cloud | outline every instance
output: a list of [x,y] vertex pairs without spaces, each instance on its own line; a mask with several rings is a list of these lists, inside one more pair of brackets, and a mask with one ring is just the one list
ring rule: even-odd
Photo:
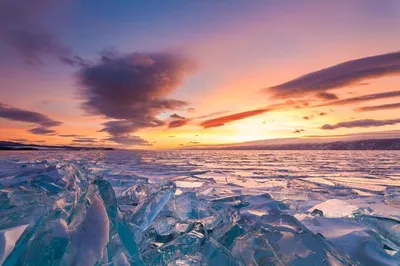
[[17,121],[34,123],[46,127],[58,126],[62,124],[62,122],[54,120],[47,116],[40,113],[25,110],[16,108],[5,104],[0,103],[0,117],[10,120]]
[[313,116],[304,116],[303,119],[305,120],[309,120],[313,118]]
[[355,110],[360,112],[371,111],[383,110],[394,109],[400,108],[400,103],[395,103],[391,104],[387,104],[374,106],[368,106],[357,108]]
[[59,60],[64,63],[71,66],[78,67],[82,68],[91,66],[92,64],[91,62],[79,56],[63,55],[59,57]]
[[45,127],[36,127],[38,128],[33,128],[29,130],[28,131],[33,134],[40,135],[55,135],[56,133],[56,131]]
[[171,115],[170,114],[170,118],[180,119],[184,119],[186,118],[175,113]]
[[57,136],[61,137],[72,138],[76,138],[83,137],[83,136],[75,134],[60,134]]
[[225,125],[225,124],[230,122],[235,121],[262,114],[271,110],[272,109],[266,108],[264,109],[258,109],[234,114],[216,118],[207,120],[202,122],[200,125],[204,128],[209,128],[221,126]]
[[306,130],[302,129],[297,129],[292,133],[300,133]]
[[[308,106],[308,102],[303,100],[297,101],[291,100],[287,100],[287,101],[270,105],[263,108],[242,112],[229,115],[215,118],[206,120],[200,123],[203,128],[207,128],[223,126],[227,123],[239,120],[258,115],[268,112],[288,108],[296,108],[296,105]],[[207,117],[218,113],[214,113],[206,116],[196,117],[197,118]],[[221,113],[225,113],[225,111]]]
[[77,138],[73,140],[72,141],[72,142],[77,143],[96,143],[99,141],[95,138],[85,137],[79,137],[81,138]]
[[341,100],[328,102],[320,105],[314,106],[313,107],[333,106],[336,105],[344,105],[368,101],[381,99],[385,98],[400,97],[400,91],[390,91],[388,92],[378,93],[355,97],[344,99]]
[[184,101],[165,98],[183,84],[184,79],[195,69],[192,61],[182,56],[168,53],[132,53],[134,54],[112,56],[112,55],[102,56],[102,60],[97,64],[82,68],[78,75],[81,86],[80,95],[84,101],[83,108],[89,115],[99,115],[114,120],[104,124],[103,132],[107,132],[112,136],[108,139],[124,144],[131,143],[143,143],[129,134],[140,129],[165,125],[157,116],[164,112],[180,109],[188,104]]
[[181,127],[188,124],[190,120],[191,119],[181,119],[177,120],[174,120],[169,122],[168,124],[168,128],[174,128]]
[[219,111],[215,112],[205,115],[195,117],[192,119],[201,119],[210,117],[224,114],[230,112],[228,111]]
[[52,35],[46,32],[34,32],[27,30],[14,30],[9,33],[6,40],[9,45],[19,53],[26,63],[33,65],[44,64],[43,59],[49,56],[58,58],[62,57],[66,57],[69,53],[69,49],[63,46],[57,42],[56,38]]
[[187,108],[187,110],[189,113],[193,113],[197,111],[193,108]]
[[33,123],[39,126],[28,131],[34,134],[42,134],[46,135],[55,133],[55,131],[48,128],[59,126],[63,124],[62,122],[54,120],[47,116],[43,114],[13,107],[5,104],[0,103],[0,118],[8,119],[9,120],[22,122]]
[[12,0],[2,0],[0,3],[0,45],[2,44],[6,50],[6,55],[17,56],[22,59],[25,63],[32,65],[43,65],[47,59],[56,59],[69,65],[78,66],[84,66],[87,62],[81,58],[73,55],[70,48],[59,41],[57,37],[44,27],[43,19],[47,14],[54,13],[54,7],[59,7],[59,4],[55,5],[54,1],[46,0],[31,1],[27,0],[16,1]]
[[320,99],[325,100],[337,100],[338,98],[339,97],[335,94],[333,93],[323,92],[319,92],[321,93],[317,93],[315,96]]
[[272,87],[266,90],[273,92],[276,98],[302,97],[306,94],[320,91],[325,92],[328,90],[344,87],[362,82],[368,79],[377,78],[392,75],[396,75],[400,73],[400,52],[394,52],[349,61],[310,73],[289,81]]
[[377,127],[389,125],[393,125],[399,123],[400,123],[400,119],[377,120],[371,119],[365,119],[363,120],[357,120],[345,122],[341,122],[333,125],[327,124],[324,125],[320,128],[326,130],[331,130],[339,128],[343,128],[364,127]]
[[112,136],[106,139],[106,140],[115,142],[121,144],[129,146],[151,146],[153,145],[140,137],[132,135],[121,135],[119,136]]
[[[116,120],[112,121],[109,121],[102,124],[105,127],[99,131],[101,132],[105,132],[109,133],[110,137],[105,140],[116,142],[120,144],[127,145],[136,145],[145,146],[150,144],[143,139],[137,136],[133,136],[129,133],[137,131],[140,126],[130,121],[124,120]],[[160,125],[164,124],[161,120]]]
[[328,114],[324,112],[320,112],[319,115],[320,116],[324,116]]

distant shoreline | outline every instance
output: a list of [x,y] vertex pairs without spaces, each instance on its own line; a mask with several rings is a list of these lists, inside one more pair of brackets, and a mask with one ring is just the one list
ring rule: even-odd
[[400,150],[400,138],[396,138],[392,139],[372,139],[352,141],[338,141],[322,143],[301,143],[281,144],[259,145],[244,145],[236,144],[224,146],[214,147],[194,147],[196,146],[182,148],[181,150]]
[[44,151],[55,150],[114,150],[114,148],[106,147],[97,147],[77,146],[69,146],[65,145],[61,146],[41,145],[33,144],[26,144],[17,142],[5,141],[0,141],[0,150],[7,151],[41,151],[46,150]]

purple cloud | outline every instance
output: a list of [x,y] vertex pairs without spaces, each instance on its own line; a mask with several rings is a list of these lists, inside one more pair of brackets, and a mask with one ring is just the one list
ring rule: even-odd
[[59,121],[54,120],[47,116],[43,114],[13,107],[5,104],[0,103],[0,118],[3,118],[9,120],[36,124],[39,126],[28,131],[34,134],[42,134],[46,135],[55,133],[55,131],[49,128],[62,125],[63,123]]
[[328,90],[340,88],[348,86],[362,82],[368,79],[377,78],[392,75],[396,75],[400,74],[400,52],[394,52],[349,61],[310,73],[284,83],[272,87],[267,90],[274,93],[276,98],[302,97],[306,94],[320,91],[325,92]]
[[181,119],[177,120],[174,120],[169,122],[168,127],[169,128],[174,128],[181,127],[187,124],[191,120],[187,119]]
[[395,103],[391,104],[386,104],[374,106],[368,106],[357,108],[354,110],[362,112],[369,111],[385,110],[392,109],[396,109],[400,108],[400,103]]
[[333,93],[324,92],[320,92],[315,95],[316,97],[325,101],[326,100],[337,100],[338,98],[339,97],[335,94]]
[[56,133],[56,131],[45,127],[36,127],[38,128],[33,128],[29,130],[28,131],[33,134],[40,135],[55,135]]
[[111,134],[109,140],[119,142],[123,144],[132,143],[144,144],[145,142],[138,141],[138,137],[133,138],[130,134],[140,129],[165,125],[157,116],[164,112],[183,108],[188,104],[184,101],[165,98],[181,85],[184,79],[193,69],[193,63],[185,57],[164,53],[152,53],[144,54],[134,53],[127,55],[116,55],[108,54],[102,56],[102,60],[97,64],[82,68],[79,74],[79,81],[82,86],[80,93],[81,97],[84,101],[83,108],[88,114],[98,115],[115,120],[104,123],[104,127],[101,131]]
[[81,137],[77,138],[71,141],[74,143],[96,143],[99,141],[95,138],[85,137]]
[[171,115],[170,114],[170,118],[179,119],[184,119],[186,118],[175,113]]
[[377,127],[389,125],[393,125],[399,123],[400,123],[400,119],[377,120],[371,119],[365,119],[363,120],[357,120],[345,122],[341,122],[333,125],[327,124],[324,125],[320,128],[326,130],[331,130],[339,128],[343,128],[364,127]]
[[374,100],[388,98],[396,97],[400,97],[400,91],[390,91],[388,92],[387,92],[372,94],[355,97],[340,100],[328,102],[320,105],[314,106],[317,107],[328,106],[341,105],[345,105],[350,104],[357,103]]

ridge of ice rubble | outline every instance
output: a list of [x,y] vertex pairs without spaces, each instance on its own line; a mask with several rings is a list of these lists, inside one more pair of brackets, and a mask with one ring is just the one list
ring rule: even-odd
[[[95,162],[92,170],[90,162],[44,161],[27,163],[28,167],[23,167],[18,163],[7,164],[7,180],[0,179],[3,188],[0,192],[0,260],[5,266],[16,265],[360,265],[398,265],[400,245],[400,224],[398,220],[379,217],[360,212],[357,206],[342,200],[331,199],[313,206],[308,212],[318,209],[324,213],[321,217],[295,213],[290,202],[278,202],[268,193],[243,192],[235,186],[219,188],[210,180],[203,180],[203,185],[188,186],[184,179],[178,192],[175,182],[161,179],[152,181],[132,175],[120,175],[99,167]],[[111,186],[116,182],[128,184],[122,187]],[[337,225],[336,230],[331,229],[333,224]]]

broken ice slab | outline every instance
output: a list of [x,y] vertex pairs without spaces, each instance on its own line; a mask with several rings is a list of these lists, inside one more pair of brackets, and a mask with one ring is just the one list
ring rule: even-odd
[[[389,233],[388,231],[380,231],[372,225],[376,223],[380,224],[378,219],[373,223],[374,218],[363,216],[355,218],[331,218],[312,216],[303,214],[297,216],[304,225],[312,231],[323,235],[338,248],[343,250],[361,265],[397,265],[398,260],[393,255],[397,254],[399,250],[399,246],[392,242],[390,236],[388,239],[379,233],[385,233],[386,237]],[[394,234],[391,238],[398,239],[398,237]],[[393,227],[395,223],[390,222]]]
[[240,261],[236,259],[232,253],[222,245],[212,238],[210,238],[204,243],[204,247],[202,249],[202,260],[203,264],[201,265],[227,265],[236,266],[243,265]]
[[163,183],[159,189],[155,192],[148,196],[145,201],[140,207],[129,213],[127,212],[124,213],[127,220],[137,226],[140,231],[143,232],[148,228],[173,195],[176,189],[175,183],[170,182],[168,183]]
[[359,208],[357,206],[350,204],[347,202],[342,200],[336,199],[330,199],[326,201],[316,205],[308,210],[311,214],[314,210],[318,210],[322,211],[323,215],[326,217],[330,218],[345,217],[349,217],[353,215]]
[[29,225],[21,225],[16,227],[0,230],[0,265],[1,265],[14,248],[17,241],[28,226]]
[[61,262],[61,265],[93,265],[100,261],[104,255],[103,252],[109,240],[109,221],[106,210],[101,200],[98,195],[94,195],[88,199],[88,201],[84,203],[85,207],[79,212],[79,216],[73,217],[70,226],[71,241],[70,241]]
[[385,239],[390,241],[394,243],[397,247],[397,250],[400,251],[400,222],[399,220],[390,218],[370,215],[360,215],[357,219],[361,223],[369,226]]
[[187,256],[195,256],[200,252],[202,247],[202,243],[205,238],[204,234],[193,230],[181,236],[173,241],[158,248],[145,252],[142,256],[147,265],[167,265],[177,260],[182,259],[187,259]]
[[391,189],[387,189],[384,194],[384,200],[386,204],[393,207],[400,208],[400,189],[398,188],[389,188]]
[[61,262],[61,265],[79,264],[86,265],[93,265],[97,263],[112,263],[116,261],[126,261],[134,263],[137,265],[142,265],[138,249],[133,234],[125,222],[122,215],[118,209],[117,202],[114,192],[109,182],[102,180],[94,180],[90,184],[86,193],[82,195],[71,214],[68,225],[70,230],[71,239]]
[[352,265],[355,263],[345,253],[335,248],[325,239],[321,236],[314,234],[305,227],[295,218],[277,209],[268,211],[266,215],[261,216],[259,220],[242,236],[237,238],[234,242],[232,249],[233,255],[241,260],[246,265]]

